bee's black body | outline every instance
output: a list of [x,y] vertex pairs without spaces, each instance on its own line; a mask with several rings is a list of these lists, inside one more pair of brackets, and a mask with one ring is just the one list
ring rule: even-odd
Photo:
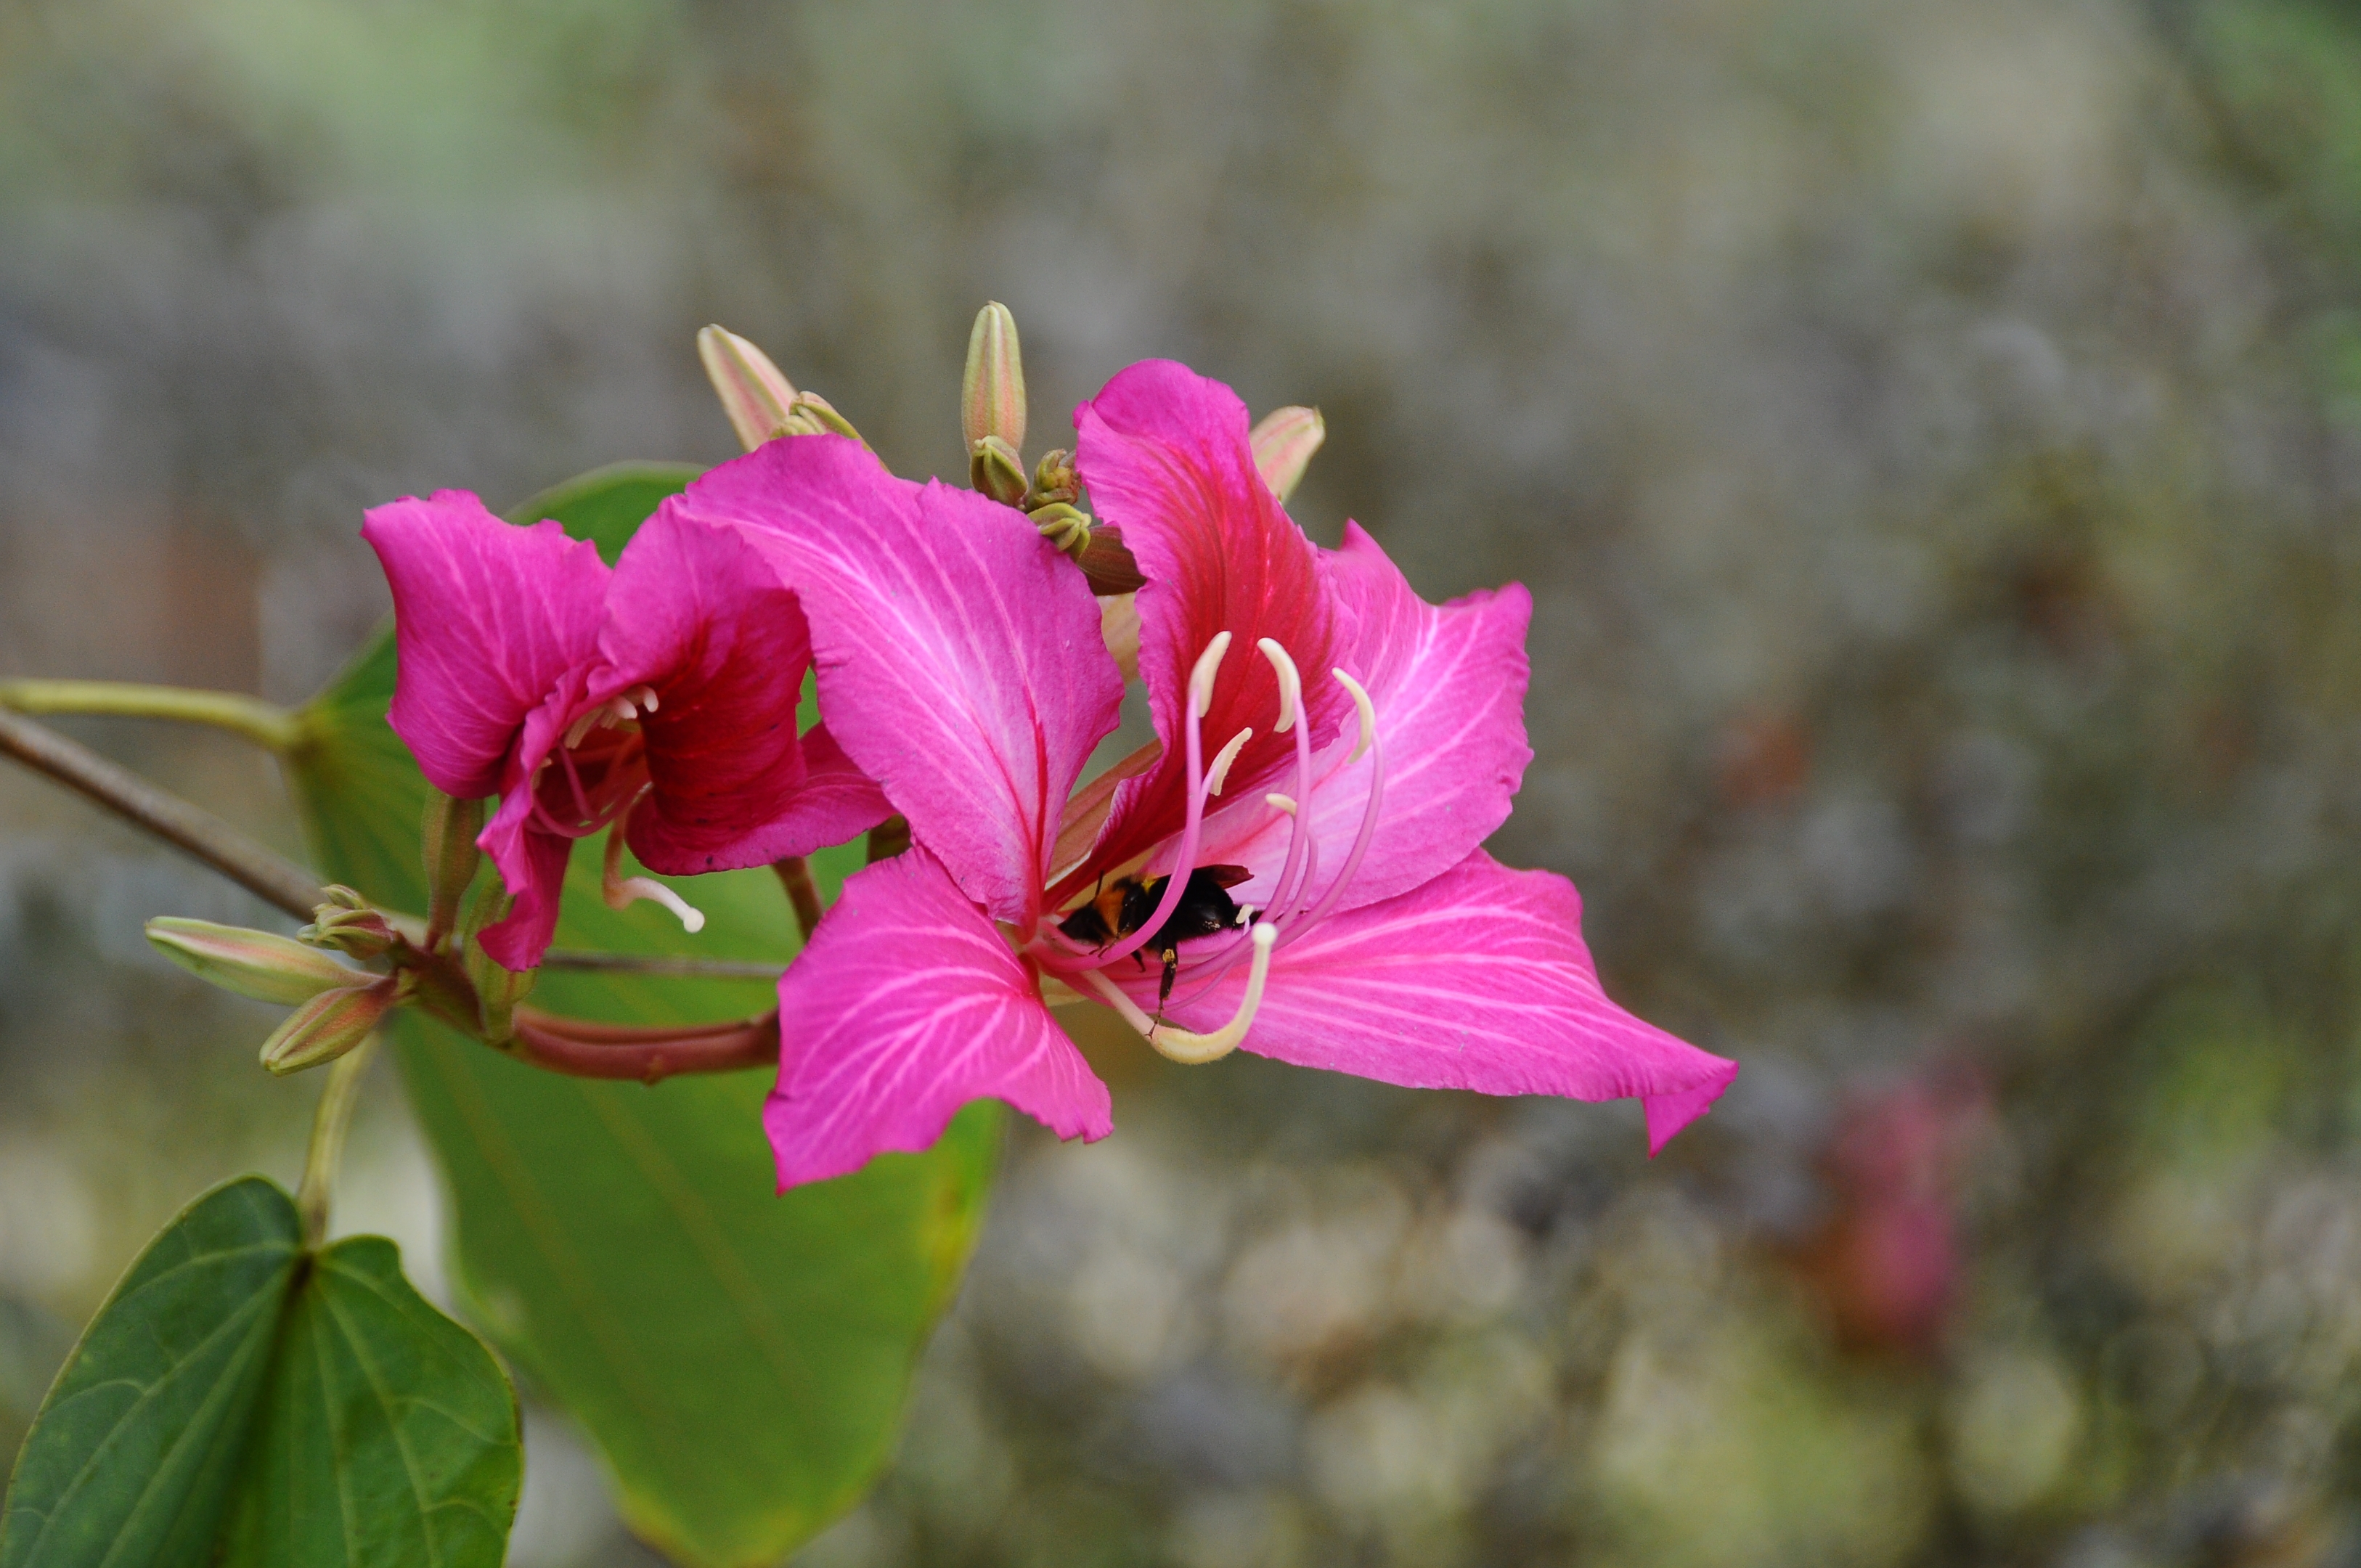
[[[1159,1007],[1168,1000],[1178,973],[1178,943],[1235,927],[1241,913],[1226,890],[1249,878],[1248,869],[1227,864],[1193,868],[1171,916],[1149,937],[1142,950],[1157,950],[1165,965],[1159,992]],[[1167,889],[1170,877],[1159,876],[1144,880],[1127,876],[1104,885],[1091,902],[1071,912],[1059,926],[1069,938],[1103,948],[1139,929],[1156,914]],[[1144,966],[1144,957],[1133,955]]]

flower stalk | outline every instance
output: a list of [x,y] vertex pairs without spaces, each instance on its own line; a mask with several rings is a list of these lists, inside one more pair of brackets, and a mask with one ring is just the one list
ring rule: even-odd
[[90,680],[21,679],[0,682],[0,707],[28,715],[83,715],[146,718],[196,723],[228,731],[281,755],[295,750],[303,739],[301,719],[292,711],[246,695],[160,685]]
[[360,1083],[372,1057],[375,1036],[369,1035],[332,1067],[316,1108],[304,1168],[296,1197],[306,1247],[317,1249],[326,1238],[331,1214],[333,1190]]

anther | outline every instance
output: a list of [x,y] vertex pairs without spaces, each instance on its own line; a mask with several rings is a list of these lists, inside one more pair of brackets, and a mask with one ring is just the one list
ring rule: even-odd
[[1229,770],[1236,757],[1253,735],[1251,727],[1240,729],[1217,755],[1206,775],[1205,787],[1208,795],[1220,795]]
[[1190,680],[1189,689],[1193,713],[1201,718],[1210,711],[1214,678],[1232,639],[1232,633],[1225,630],[1219,632],[1210,641],[1195,663]]
[[1359,725],[1357,741],[1346,760],[1347,763],[1357,762],[1368,750],[1376,738],[1376,719],[1372,699],[1357,681],[1340,668],[1332,670],[1332,674],[1345,686],[1355,701]]
[[1279,713],[1275,728],[1275,733],[1286,733],[1295,725],[1301,709],[1301,680],[1299,669],[1284,648],[1273,639],[1266,638],[1258,640],[1257,646],[1275,669],[1279,685]]

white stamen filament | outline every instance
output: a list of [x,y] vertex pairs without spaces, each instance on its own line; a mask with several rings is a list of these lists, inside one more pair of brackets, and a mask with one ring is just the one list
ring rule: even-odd
[[686,902],[673,888],[649,878],[641,876],[620,877],[619,873],[628,812],[610,829],[606,846],[602,879],[602,897],[609,908],[620,912],[634,902],[644,899],[663,905],[678,918],[685,930],[692,934],[699,933],[706,923],[703,913]]
[[1198,1065],[1217,1059],[1236,1048],[1253,1022],[1263,996],[1278,932],[1268,922],[1254,926],[1249,938],[1254,949],[1251,968],[1238,1008],[1225,1025],[1212,1033],[1201,1034],[1168,1025],[1148,1014],[1103,972],[1094,969],[1084,973],[1087,982],[1162,1055],[1184,1065]]
[[1301,680],[1300,671],[1286,650],[1273,639],[1265,638],[1258,641],[1257,647],[1274,667],[1279,685],[1279,717],[1275,726],[1275,732],[1284,734],[1293,727],[1300,714],[1301,700]]
[[1217,633],[1209,642],[1193,666],[1189,684],[1190,697],[1194,715],[1201,718],[1210,711],[1213,683],[1219,667],[1232,641],[1232,633],[1226,630]]
[[1275,792],[1266,794],[1266,802],[1278,810],[1291,817],[1297,813],[1297,803],[1288,795]]
[[[1052,949],[1036,949],[1047,966],[1062,973],[1069,968],[1101,969],[1137,951],[1174,916],[1191,881],[1209,792],[1203,766],[1201,720],[1210,704],[1213,679],[1232,636],[1227,630],[1216,634],[1201,654],[1191,677],[1191,702],[1183,720],[1186,804],[1183,828],[1161,897],[1148,918],[1129,934],[1076,961]],[[1232,742],[1242,745],[1244,736]]]
[[1240,729],[1217,755],[1206,775],[1205,785],[1208,795],[1219,795],[1222,792],[1229,769],[1241,751],[1253,736],[1251,727]]

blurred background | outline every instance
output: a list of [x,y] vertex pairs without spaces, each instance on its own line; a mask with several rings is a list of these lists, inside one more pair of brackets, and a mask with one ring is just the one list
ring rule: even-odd
[[[961,474],[955,383],[972,313],[998,297],[1022,324],[1038,450],[1064,439],[1064,412],[1129,360],[1173,355],[1269,406],[1319,404],[1330,436],[1292,510],[1324,543],[1358,518],[1433,599],[1514,577],[1533,587],[1532,769],[1497,854],[1573,875],[1612,992],[1746,1070],[1719,1109],[1651,1165],[1635,1109],[1409,1092],[1242,1059],[1182,1070],[1112,1035],[1085,1042],[1116,1091],[1118,1135],[1088,1150],[1019,1126],[971,1281],[930,1354],[897,1465],[870,1501],[796,1559],[810,1568],[900,1564],[2361,1564],[2361,12],[2310,0],[1548,0],[801,5],[736,0],[16,0],[0,9],[0,674],[159,679],[302,698],[371,630],[387,600],[356,527],[365,504],[452,485],[502,504],[602,461],[733,455],[691,339],[718,319],[842,408],[900,472]],[[203,1182],[256,1167],[292,1179],[313,1091],[267,1080],[250,1054],[276,1014],[203,989],[147,953],[138,922],[158,911],[269,923],[258,905],[38,781],[0,773],[0,1451],[11,1451],[71,1337],[147,1235]],[[652,1563],[613,1522],[581,1442],[535,1411],[522,1568]],[[269,764],[225,738],[100,720],[71,729],[294,851]],[[436,1289],[435,1179],[386,1074],[365,1110],[341,1224],[392,1234]]]

